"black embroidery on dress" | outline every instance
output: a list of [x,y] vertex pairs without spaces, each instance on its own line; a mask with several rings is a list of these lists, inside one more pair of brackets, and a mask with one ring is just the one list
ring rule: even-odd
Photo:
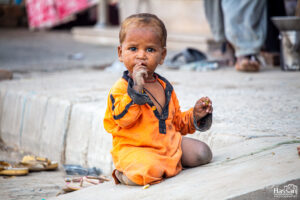
[[[124,110],[118,115],[113,115],[113,118],[116,120],[120,119],[127,113],[129,108],[133,103],[133,101],[132,101],[126,105]],[[112,104],[112,111],[114,111],[115,107],[114,105],[115,101],[115,100],[112,94],[111,93],[110,97]]]
[[[154,74],[158,76],[158,78],[165,82],[166,86],[165,91],[166,102],[162,110],[162,112],[160,115],[156,108],[154,111],[153,111],[156,117],[159,121],[159,132],[162,134],[166,134],[166,121],[168,117],[169,113],[169,105],[171,97],[173,90],[173,88],[169,81],[163,77],[155,73]],[[134,103],[141,105],[148,103],[147,104],[151,107],[155,106],[154,105],[154,104],[146,93],[139,93],[135,91],[132,87],[133,87],[133,82],[132,78],[129,77],[129,72],[125,71],[122,78],[124,78],[128,83],[128,95],[132,98]]]

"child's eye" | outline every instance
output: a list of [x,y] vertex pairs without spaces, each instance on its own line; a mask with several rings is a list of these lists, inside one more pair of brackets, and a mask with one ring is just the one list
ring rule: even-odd
[[132,51],[136,51],[138,49],[135,47],[130,47],[129,50]]
[[156,50],[153,48],[147,48],[147,52],[154,52]]

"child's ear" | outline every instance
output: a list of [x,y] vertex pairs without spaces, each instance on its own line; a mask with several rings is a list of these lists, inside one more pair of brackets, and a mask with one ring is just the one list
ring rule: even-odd
[[120,44],[118,47],[118,57],[120,62],[123,62],[122,55],[122,48]]
[[162,53],[162,55],[161,60],[159,64],[162,65],[164,63],[164,59],[165,59],[167,52],[167,50],[164,46]]

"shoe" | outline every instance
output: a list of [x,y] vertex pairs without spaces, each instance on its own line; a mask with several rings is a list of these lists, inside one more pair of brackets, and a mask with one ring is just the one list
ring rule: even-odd
[[9,176],[20,176],[27,175],[29,172],[28,168],[27,168],[21,167],[23,168],[18,167],[14,167],[10,164],[4,161],[0,161],[0,175]]
[[250,55],[246,56],[242,56],[238,57],[236,62],[235,64],[235,68],[237,71],[246,72],[258,72],[260,69],[260,63],[256,55]]
[[85,177],[67,178],[65,180],[65,185],[62,189],[57,195],[57,196],[63,194],[75,191],[92,186],[100,184],[111,180],[108,179],[104,176],[83,176]]
[[18,165],[18,166],[22,166],[28,168],[30,172],[31,171],[41,171],[56,170],[58,167],[58,162],[49,160],[49,159],[41,157],[30,155],[26,155],[28,156],[24,156],[22,160]]

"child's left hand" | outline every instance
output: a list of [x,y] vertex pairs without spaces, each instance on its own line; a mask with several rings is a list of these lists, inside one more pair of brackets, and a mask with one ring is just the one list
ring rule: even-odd
[[196,103],[194,107],[194,109],[193,113],[196,120],[197,121],[206,116],[207,114],[212,113],[213,109],[211,100],[207,97],[203,97],[199,99]]

